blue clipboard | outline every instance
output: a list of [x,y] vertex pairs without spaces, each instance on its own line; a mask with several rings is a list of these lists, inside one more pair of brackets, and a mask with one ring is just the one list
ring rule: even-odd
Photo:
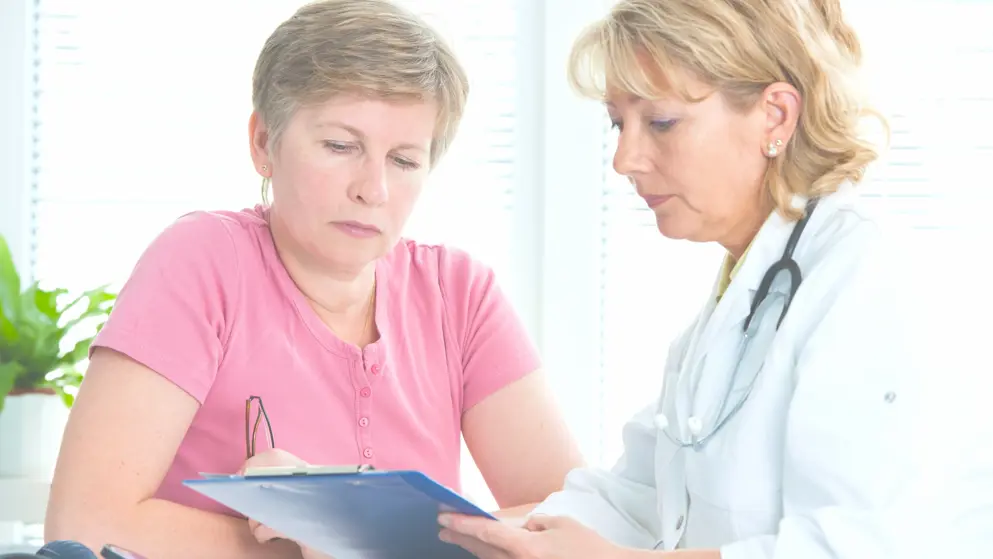
[[185,485],[235,511],[261,523],[308,547],[330,555],[336,559],[400,559],[405,558],[470,559],[474,557],[462,548],[439,540],[437,516],[442,511],[495,518],[454,492],[417,471],[362,471],[354,469],[347,473],[329,473],[318,470],[314,473],[298,470],[272,475],[256,473],[244,476],[210,475],[204,479],[186,480]]

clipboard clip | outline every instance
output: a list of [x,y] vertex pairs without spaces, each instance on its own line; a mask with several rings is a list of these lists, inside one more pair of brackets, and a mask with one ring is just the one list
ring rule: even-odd
[[360,474],[374,471],[374,467],[367,464],[361,465],[348,465],[326,466],[313,465],[297,466],[276,466],[248,468],[243,474],[245,478],[259,477],[286,476],[336,475]]
[[203,479],[217,479],[221,478],[230,479],[266,477],[278,477],[324,475],[351,475],[371,472],[376,470],[372,465],[364,464],[360,465],[348,465],[326,466],[315,465],[295,466],[275,466],[247,468],[242,475],[231,474],[199,473]]

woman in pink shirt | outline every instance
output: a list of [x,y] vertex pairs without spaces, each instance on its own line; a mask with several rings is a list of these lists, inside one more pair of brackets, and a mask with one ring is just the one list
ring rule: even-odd
[[[248,522],[180,484],[205,472],[236,472],[246,463],[246,405],[254,395],[262,399],[280,456],[318,464],[369,464],[382,469],[415,468],[458,491],[462,436],[501,508],[537,503],[561,487],[565,474],[579,463],[579,453],[550,399],[535,350],[490,270],[458,250],[401,240],[401,232],[429,174],[454,137],[467,96],[467,79],[452,53],[430,27],[386,0],[330,0],[305,6],[273,32],[256,63],[250,124],[251,157],[273,202],[240,212],[197,212],[179,218],[147,248],[122,291],[111,318],[94,343],[89,369],[71,414],[52,490],[45,538],[78,540],[95,549],[110,542],[150,557],[299,557],[298,545],[281,539],[259,544]],[[263,453],[270,437],[263,424],[255,442]],[[182,148],[162,163],[182,166]]]

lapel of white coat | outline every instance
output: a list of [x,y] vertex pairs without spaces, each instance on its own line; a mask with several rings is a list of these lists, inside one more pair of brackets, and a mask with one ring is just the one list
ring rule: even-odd
[[[698,390],[701,377],[709,353],[726,348],[717,342],[737,330],[736,334],[740,336],[754,296],[765,273],[773,263],[780,259],[789,236],[796,222],[787,220],[775,210],[769,216],[756,236],[745,260],[720,301],[714,306],[718,286],[716,281],[704,312],[713,307],[712,314],[692,341],[691,352],[687,355],[685,372],[690,373],[683,376],[691,393],[707,392]],[[805,199],[796,195],[792,204],[798,207],[804,207]],[[770,292],[782,291],[784,283],[776,281]],[[688,410],[679,405],[683,421]]]
[[[754,240],[746,258],[723,296],[714,309],[713,313],[703,331],[696,355],[701,358],[716,337],[734,328],[741,328],[749,312],[753,297],[765,273],[773,263],[780,259],[795,222],[786,220],[777,212],[773,212],[765,222]],[[709,300],[714,301],[717,296],[716,285]]]

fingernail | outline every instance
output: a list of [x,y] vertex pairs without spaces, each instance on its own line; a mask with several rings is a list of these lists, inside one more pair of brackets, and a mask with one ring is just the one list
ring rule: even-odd
[[451,518],[449,515],[443,514],[441,515],[440,515],[438,520],[440,525],[445,526],[447,526],[446,527],[451,525]]
[[450,536],[448,531],[447,530],[443,530],[439,532],[439,539],[442,541],[446,542],[450,542]]

